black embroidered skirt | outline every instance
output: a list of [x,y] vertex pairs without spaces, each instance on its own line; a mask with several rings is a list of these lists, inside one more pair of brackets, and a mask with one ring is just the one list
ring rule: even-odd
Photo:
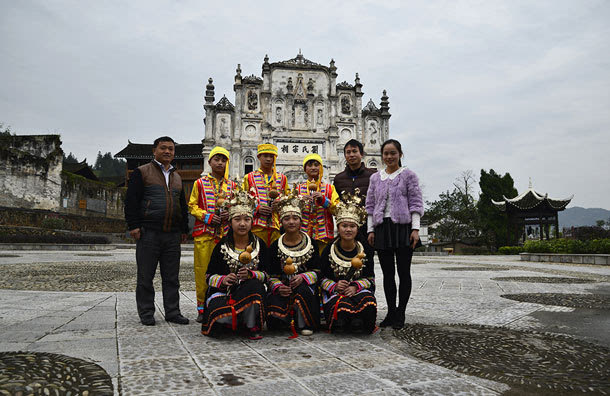
[[[294,308],[299,310],[305,322],[306,326],[316,329],[319,327],[320,321],[319,313],[320,309],[320,302],[316,286],[310,286],[303,282],[298,286],[294,292],[293,303]],[[281,295],[269,293],[267,297],[267,315],[286,321],[290,321],[290,309],[289,305],[290,297],[282,297]]]
[[[265,287],[263,283],[256,279],[250,279],[243,282],[232,292],[230,296],[224,293],[218,293],[209,297],[209,302],[204,312],[205,319],[202,325],[201,334],[208,335],[211,331],[214,324],[219,319],[232,316],[232,308],[235,309],[237,316],[246,309],[254,304],[258,304],[259,308],[259,313],[257,316],[257,321],[262,328],[265,317],[265,312],[264,297],[266,293]],[[232,307],[229,304],[229,296],[235,301]],[[242,323],[240,316],[237,323]]]
[[326,321],[329,325],[329,329],[333,332],[333,326],[337,320],[342,319],[345,321],[350,321],[357,317],[363,320],[363,328],[366,333],[372,333],[375,327],[377,308],[376,299],[373,293],[368,290],[364,290],[351,297],[347,297],[335,294],[325,301],[323,308]]

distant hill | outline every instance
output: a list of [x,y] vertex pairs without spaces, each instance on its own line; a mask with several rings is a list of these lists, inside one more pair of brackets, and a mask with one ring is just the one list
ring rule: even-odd
[[603,220],[607,221],[610,217],[610,210],[599,208],[570,207],[559,213],[559,222],[560,228],[576,226],[594,226],[597,220]]

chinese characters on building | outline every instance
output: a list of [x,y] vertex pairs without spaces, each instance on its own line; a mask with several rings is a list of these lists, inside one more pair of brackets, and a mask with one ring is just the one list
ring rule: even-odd
[[314,153],[321,154],[322,150],[321,151],[322,144],[314,143],[308,143],[290,142],[290,143],[279,142],[277,143],[280,154],[291,155],[298,155],[300,156]]

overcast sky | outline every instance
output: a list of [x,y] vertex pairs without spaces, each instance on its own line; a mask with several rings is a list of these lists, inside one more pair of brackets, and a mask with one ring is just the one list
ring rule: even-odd
[[407,165],[419,174],[427,201],[437,199],[439,193],[452,187],[453,180],[468,168],[479,174],[481,168],[511,173],[519,192],[527,189],[530,176],[536,190],[559,199],[575,194],[571,206],[610,208],[610,1],[579,0],[521,1],[331,1],[286,2],[246,1],[218,2],[196,1],[0,1],[0,120],[19,134],[61,133],[64,151],[94,163],[97,151],[117,153],[128,141],[146,143],[163,134],[171,134],[178,142],[195,143],[203,139],[203,98],[207,79],[213,76],[217,101],[225,94],[234,103],[232,85],[237,63],[241,64],[243,75],[260,75],[263,58],[268,53],[271,63],[293,58],[300,48],[307,59],[326,65],[334,57],[340,81],[352,82],[358,71],[364,88],[363,105],[371,98],[378,106],[383,88],[390,97],[390,136],[403,142]]

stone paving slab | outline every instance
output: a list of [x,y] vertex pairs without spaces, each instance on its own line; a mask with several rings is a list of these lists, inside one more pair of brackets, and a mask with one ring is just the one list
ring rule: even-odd
[[[369,336],[332,335],[321,331],[311,336],[288,340],[287,333],[265,333],[263,340],[253,341],[237,336],[214,338],[202,336],[194,320],[196,312],[194,291],[181,291],[181,311],[192,320],[190,325],[169,324],[163,320],[161,294],[157,293],[156,327],[142,326],[138,321],[133,290],[129,288],[124,291],[92,292],[0,290],[0,351],[41,351],[59,353],[91,361],[103,367],[113,379],[116,394],[127,395],[149,394],[180,395],[324,395],[329,394],[358,395],[456,395],[460,394],[497,395],[510,389],[506,384],[470,376],[420,360],[398,348],[379,333]],[[548,263],[523,263],[514,257],[492,256],[445,256],[441,257],[415,257],[412,266],[413,290],[407,311],[407,322],[431,324],[458,323],[497,326],[525,330],[546,329],[545,315],[570,315],[574,308],[520,302],[501,298],[503,294],[532,293],[595,293],[605,287],[610,291],[610,269],[591,266]],[[0,267],[42,263],[50,267],[57,263],[96,263],[134,265],[133,251],[118,250],[85,256],[77,252],[14,252],[18,257],[0,257]],[[505,276],[512,277],[548,276],[585,278],[594,282],[577,284],[531,283],[490,279]],[[387,308],[384,298],[380,267],[376,265],[378,321],[384,318]],[[482,271],[446,271],[446,267],[492,267]],[[574,325],[560,327],[555,324],[554,331],[574,334]],[[605,338],[594,334],[586,340],[608,346]],[[192,268],[192,255],[183,255],[183,267]],[[383,335],[392,331],[383,329]]]

